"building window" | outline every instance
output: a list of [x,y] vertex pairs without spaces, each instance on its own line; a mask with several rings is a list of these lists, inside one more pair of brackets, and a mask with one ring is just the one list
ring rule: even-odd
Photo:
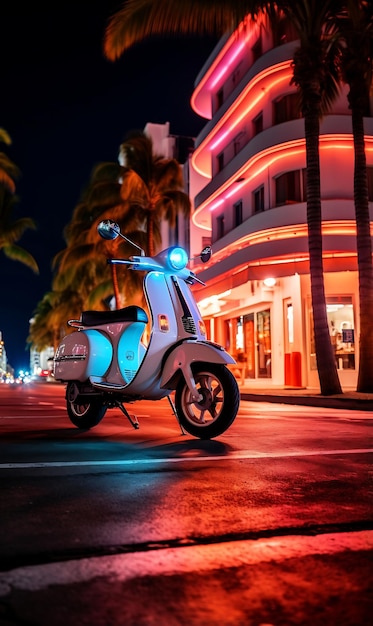
[[233,70],[232,75],[232,80],[233,86],[236,86],[239,82],[241,78],[242,70],[242,62],[240,62],[238,66]]
[[261,36],[260,36],[252,47],[253,63],[261,57],[263,53],[262,46],[262,40]]
[[224,236],[225,232],[225,222],[224,215],[221,215],[217,217],[217,239],[221,239]]
[[258,376],[261,378],[270,378],[272,374],[271,373],[271,335],[270,312],[269,310],[264,310],[257,313],[257,340],[258,346],[257,345],[258,354]]
[[289,345],[294,343],[294,308],[292,303],[287,301],[286,306],[286,336],[287,342]]
[[254,213],[258,213],[264,211],[264,186],[262,186],[253,192],[253,199]]
[[252,123],[253,131],[253,136],[255,136],[261,132],[262,132],[263,128],[263,112],[261,112],[253,119]]
[[355,349],[354,326],[354,316],[352,298],[348,296],[339,296],[335,297],[326,297],[327,315],[332,345],[334,349],[337,369],[355,369]]
[[217,105],[218,109],[221,107],[224,101],[224,92],[222,87],[217,93],[216,95],[217,101]]
[[244,132],[241,132],[234,138],[233,143],[234,155],[236,156],[242,148],[244,144],[244,140],[245,134]]
[[235,227],[239,226],[242,222],[243,219],[242,214],[243,213],[242,200],[241,200],[234,204],[234,227]]
[[[327,316],[331,341],[334,350],[337,369],[355,369],[355,341],[354,318],[354,309],[351,296],[334,295],[326,298]],[[310,356],[310,367],[315,370],[317,369],[315,353],[315,346],[312,307],[310,302],[309,306],[311,335]]]
[[275,206],[279,206],[289,204],[305,201],[306,197],[306,187],[305,170],[295,170],[293,171],[287,172],[279,176],[275,180]]
[[274,125],[282,123],[291,120],[297,119],[302,117],[300,107],[299,100],[299,96],[297,92],[295,92],[281,97],[273,102],[273,121]]
[[224,166],[224,154],[222,151],[217,157],[218,172],[220,172],[223,170]]

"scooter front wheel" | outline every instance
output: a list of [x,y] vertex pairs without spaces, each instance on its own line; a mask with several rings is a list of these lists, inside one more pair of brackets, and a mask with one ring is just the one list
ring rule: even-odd
[[175,406],[181,426],[190,434],[201,439],[210,439],[220,435],[228,429],[233,422],[238,411],[240,399],[239,389],[235,378],[230,370],[224,365],[209,363],[195,363],[192,368],[196,386],[201,396],[201,400],[197,402],[193,399],[190,391],[184,379],[180,381],[176,389],[175,398]]
[[76,383],[68,383],[66,391],[66,399],[67,411],[70,421],[77,427],[81,429],[89,429],[97,425],[103,418],[106,412],[107,407],[103,405],[101,401],[97,399],[83,402],[81,401],[74,400],[76,394],[73,386]]

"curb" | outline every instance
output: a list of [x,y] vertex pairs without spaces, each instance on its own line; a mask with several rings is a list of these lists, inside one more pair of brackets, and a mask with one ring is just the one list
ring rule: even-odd
[[373,411],[373,400],[371,399],[340,398],[323,396],[290,396],[262,394],[249,393],[241,392],[241,400],[253,402],[267,402],[271,403],[295,405],[306,406],[311,406],[324,408],[345,409],[350,410]]

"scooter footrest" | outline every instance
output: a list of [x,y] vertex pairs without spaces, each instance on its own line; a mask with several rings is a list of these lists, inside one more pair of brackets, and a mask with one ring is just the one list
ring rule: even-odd
[[124,389],[128,386],[115,383],[110,383],[103,381],[94,381],[91,377],[91,381],[94,386],[94,387],[109,390],[122,390]]

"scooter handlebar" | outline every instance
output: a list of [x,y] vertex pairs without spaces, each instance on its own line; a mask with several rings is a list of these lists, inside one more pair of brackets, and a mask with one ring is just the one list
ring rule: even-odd
[[106,261],[110,264],[121,264],[130,266],[131,269],[145,271],[164,271],[165,268],[160,264],[150,257],[142,257],[134,256],[127,259],[109,259]]
[[107,259],[107,264],[127,265],[130,269],[150,272],[151,271],[157,271],[164,274],[175,275],[184,280],[190,284],[197,282],[203,285],[206,284],[196,277],[196,274],[186,267],[181,267],[180,269],[170,268],[150,257],[140,256],[133,256],[128,259]]

